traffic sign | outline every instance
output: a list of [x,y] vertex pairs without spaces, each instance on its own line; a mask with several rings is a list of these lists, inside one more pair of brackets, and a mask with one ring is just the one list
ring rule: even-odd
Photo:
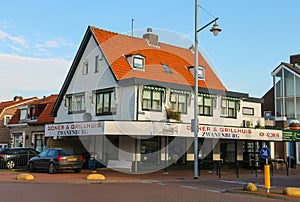
[[270,158],[271,154],[271,152],[269,148],[267,147],[263,147],[260,151],[260,156],[264,159]]

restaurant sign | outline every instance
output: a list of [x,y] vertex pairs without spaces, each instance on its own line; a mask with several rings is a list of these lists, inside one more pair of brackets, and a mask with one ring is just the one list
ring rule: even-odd
[[284,130],[283,133],[283,141],[290,142],[300,142],[300,131]]
[[75,136],[103,134],[103,123],[101,122],[79,122],[75,123],[55,124],[51,124],[45,125],[45,136],[48,137],[56,137],[71,136]]

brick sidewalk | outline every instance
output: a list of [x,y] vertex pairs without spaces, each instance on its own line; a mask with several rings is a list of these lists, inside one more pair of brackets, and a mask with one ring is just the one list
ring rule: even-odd
[[[112,170],[102,169],[95,172],[102,174],[106,177],[106,182],[124,181],[128,182],[129,181],[167,181],[194,180],[194,170],[168,170],[167,172],[159,171],[151,173],[143,174],[131,174],[114,171]],[[264,178],[263,171],[258,170],[257,172],[252,170],[246,169],[240,169],[238,179],[234,169],[227,169],[221,171],[221,176],[217,175],[216,170],[201,170],[198,180],[215,180],[219,179],[228,180],[251,180],[255,179],[260,180]],[[79,173],[73,173],[72,171],[68,171],[55,174],[49,174],[46,172],[41,172],[31,173],[35,178],[33,182],[42,182],[55,183],[64,182],[68,183],[75,182],[73,183],[85,182],[86,178],[89,174],[94,173],[90,170],[83,170]],[[4,170],[0,170],[0,182],[9,181],[17,181],[16,178],[20,173],[29,173],[25,170],[16,170],[12,171]],[[274,170],[274,176],[270,179],[275,178],[288,178],[294,180],[300,180],[300,170],[298,169],[293,173],[289,173],[288,177],[285,170]],[[300,181],[299,186],[300,188]]]

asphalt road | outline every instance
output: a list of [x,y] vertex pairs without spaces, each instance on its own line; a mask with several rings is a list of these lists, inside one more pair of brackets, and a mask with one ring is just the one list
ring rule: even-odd
[[127,174],[111,171],[98,171],[107,177],[105,181],[87,181],[85,177],[92,172],[84,169],[81,173],[63,172],[53,175],[44,172],[32,173],[36,179],[32,181],[16,180],[16,176],[25,171],[6,171],[0,172],[0,202],[15,202],[19,201],[26,202],[45,202],[50,201],[61,202],[66,202],[119,201],[129,202],[142,201],[188,201],[240,201],[244,202],[251,201],[300,201],[299,198],[282,197],[282,194],[273,194],[273,190],[279,190],[282,192],[283,188],[289,186],[300,187],[300,175],[297,171],[294,175],[286,176],[283,171],[277,172],[271,180],[272,189],[272,193],[268,194],[261,191],[258,193],[249,193],[242,191],[242,187],[248,182],[253,182],[262,190],[264,190],[264,184],[263,173],[259,172],[257,178],[254,173],[247,170],[242,170],[239,179],[235,176],[233,171],[229,170],[222,171],[222,178],[217,177],[215,172],[203,172],[198,180],[193,180],[193,171],[170,171],[167,175],[163,172],[151,173],[143,175],[137,175]]
[[225,193],[215,188],[209,189],[199,184],[197,185],[190,185],[177,182],[168,182],[164,183],[158,182],[141,182],[137,183],[109,183],[95,184],[71,184],[23,183],[16,183],[0,184],[0,202],[14,202],[18,201],[27,202],[85,202],[100,201],[109,202],[118,201],[127,202],[146,202],[151,201],[155,202],[164,201],[181,202],[210,201],[229,201],[231,202],[236,201],[251,202],[280,201],[277,199],[267,198],[255,195],[243,194]]

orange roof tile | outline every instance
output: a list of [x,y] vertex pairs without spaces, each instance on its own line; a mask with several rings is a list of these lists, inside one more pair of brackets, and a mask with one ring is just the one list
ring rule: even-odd
[[[128,36],[107,31],[91,26],[90,28],[108,60],[117,79],[118,80],[133,78],[138,78],[156,81],[167,82],[191,86],[194,86],[194,78],[190,71],[187,67],[194,65],[194,55],[191,50],[162,43],[159,43],[159,47],[149,46],[145,39]],[[226,91],[225,87],[202,56],[203,55],[199,54],[199,65],[204,66],[205,68],[205,80],[199,80],[199,87]],[[124,55],[129,55],[132,54],[140,54],[145,56],[145,71],[137,70],[133,70],[127,61]],[[172,71],[172,74],[166,72],[160,64],[167,64]]]
[[7,109],[11,108],[12,107],[22,105],[22,104],[30,102],[39,99],[36,97],[31,97],[33,98],[20,99],[22,100],[14,101],[8,101],[0,102],[0,116],[4,110]]
[[[55,117],[51,116],[50,114],[52,110],[58,96],[58,95],[54,94],[56,95],[51,95],[47,97],[40,99],[36,100],[33,102],[29,103],[29,105],[45,105],[45,106],[38,118],[36,122],[31,122],[28,124],[40,124],[53,123]],[[18,109],[12,117],[9,122],[9,124],[16,124],[20,123],[20,110]]]

